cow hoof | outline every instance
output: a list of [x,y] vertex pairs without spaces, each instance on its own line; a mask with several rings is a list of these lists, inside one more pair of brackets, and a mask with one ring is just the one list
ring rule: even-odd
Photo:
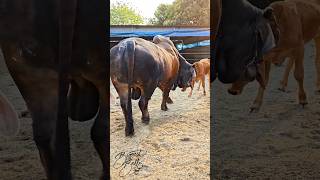
[[190,96],[192,95],[188,95],[188,98],[192,97]]
[[111,178],[108,178],[107,173],[102,173],[101,177],[100,175],[100,180],[106,180]]
[[278,90],[284,92],[286,92],[286,87],[279,87]]
[[303,102],[298,103],[301,105],[302,109],[303,108],[309,103],[305,101]]
[[161,107],[161,110],[166,111],[169,109],[166,107]]
[[126,128],[125,131],[125,135],[128,137],[132,137],[134,134],[134,129],[133,128],[129,129],[131,128]]
[[167,101],[168,104],[173,104],[173,102],[171,98],[168,98]]
[[150,120],[150,118],[148,117],[142,117],[141,120],[142,118],[142,123],[146,124],[147,126],[149,124]]
[[228,89],[228,93],[232,95],[239,95],[242,93],[238,90],[236,90]]
[[27,118],[25,117],[31,118],[31,116],[29,110],[23,110],[25,111],[21,111],[19,114],[19,118]]
[[260,106],[256,104],[253,104],[250,108],[250,113],[255,113],[259,112],[260,108]]

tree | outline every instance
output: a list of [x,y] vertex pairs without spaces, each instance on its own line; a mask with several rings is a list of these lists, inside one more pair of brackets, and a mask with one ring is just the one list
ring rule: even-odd
[[157,8],[154,14],[156,18],[151,19],[150,24],[158,25],[162,25],[167,26],[174,25],[174,20],[173,22],[174,14],[174,10],[172,5],[162,4],[160,4]]
[[198,1],[190,0],[176,0],[171,4],[160,4],[154,14],[155,18],[150,21],[149,23],[157,25],[196,25],[209,26],[210,24],[210,0],[196,0]]
[[143,24],[143,17],[127,4],[118,2],[117,4],[113,5],[111,5],[110,14],[110,24],[113,25],[134,25]]

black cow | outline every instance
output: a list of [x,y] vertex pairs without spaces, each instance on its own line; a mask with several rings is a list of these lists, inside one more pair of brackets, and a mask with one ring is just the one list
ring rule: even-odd
[[172,42],[172,41],[162,36],[155,36],[152,42],[139,38],[129,38],[122,41],[110,50],[110,73],[111,79],[119,95],[122,109],[125,117],[126,123],[125,133],[127,137],[134,134],[131,98],[136,99],[140,98],[139,103],[140,110],[142,111],[142,122],[148,124],[150,119],[148,109],[148,103],[155,89],[158,87],[163,91],[163,97],[161,107],[161,109],[166,111],[168,109],[166,103],[168,102],[172,102],[169,96],[169,92],[176,85],[184,89],[190,86],[194,72],[192,65],[187,62],[179,53]]
[[219,80],[224,83],[232,83],[240,79],[243,79],[251,81],[257,79],[260,83],[264,83],[262,77],[259,73],[259,65],[262,60],[262,55],[275,47],[279,34],[277,29],[271,27],[270,23],[274,20],[273,10],[270,8],[263,10],[255,7],[245,0],[225,0],[220,1],[222,6],[221,10],[219,28],[216,39],[216,51],[215,68]]
[[109,137],[108,133],[109,124],[107,111],[109,98],[107,91],[109,82],[107,78],[108,72],[106,53],[107,22],[106,18],[107,1],[93,0],[94,1],[80,0],[0,0],[0,45],[8,68],[30,111],[33,121],[33,135],[48,179],[63,180],[71,179],[68,120],[68,116],[74,120],[83,121],[91,119],[97,114],[91,133],[92,140],[103,164],[103,172],[102,179],[109,179]]

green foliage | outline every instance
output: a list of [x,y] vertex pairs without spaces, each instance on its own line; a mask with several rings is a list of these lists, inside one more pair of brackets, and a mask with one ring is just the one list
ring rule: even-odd
[[110,12],[110,24],[113,25],[134,25],[143,24],[143,17],[127,4],[123,3],[118,3],[114,5],[111,5]]
[[171,4],[160,4],[154,14],[155,18],[149,21],[150,24],[159,25],[169,26],[178,25],[194,25],[209,26],[210,24],[210,0],[196,0],[198,1],[190,0],[176,0]]

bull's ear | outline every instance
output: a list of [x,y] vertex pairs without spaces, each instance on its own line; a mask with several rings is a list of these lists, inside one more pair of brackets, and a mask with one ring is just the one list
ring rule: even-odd
[[261,25],[260,23],[257,28],[259,39],[261,43],[260,47],[263,54],[266,53],[276,46],[276,40],[274,36],[273,32],[269,24]]

